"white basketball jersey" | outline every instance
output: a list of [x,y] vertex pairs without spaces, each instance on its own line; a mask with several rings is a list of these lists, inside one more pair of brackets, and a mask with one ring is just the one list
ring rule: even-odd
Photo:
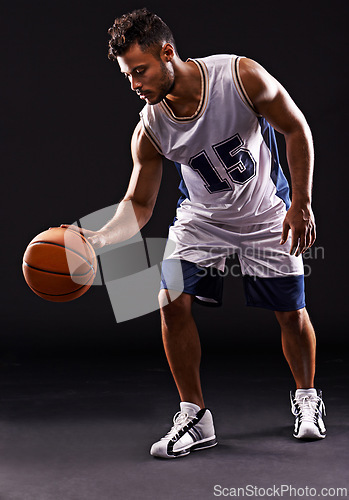
[[200,103],[194,115],[190,117],[176,117],[165,100],[155,105],[146,105],[140,114],[146,135],[160,153],[175,163],[181,177],[180,189],[183,195],[180,201],[181,208],[195,215],[219,222],[230,222],[236,225],[278,220],[290,203],[287,181],[280,167],[274,131],[265,119],[256,113],[245,91],[239,76],[239,57],[234,55],[215,55],[206,58],[193,60],[200,70],[202,91]]

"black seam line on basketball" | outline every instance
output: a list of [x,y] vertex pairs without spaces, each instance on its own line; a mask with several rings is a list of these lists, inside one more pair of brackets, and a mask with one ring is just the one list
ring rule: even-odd
[[[87,244],[92,246],[88,241],[85,236],[84,236],[82,232],[78,232],[80,233],[78,233],[85,243],[87,243]],[[71,230],[69,226],[67,229],[66,227],[66,231],[69,231],[73,233],[77,234],[77,231],[76,231],[72,229]],[[77,221],[78,226],[81,230],[82,231],[82,228],[80,224],[79,225],[79,221]]]
[[[81,224],[79,219],[76,220],[77,225],[81,231],[79,231],[79,234],[80,236],[83,240],[85,242],[88,244],[90,244],[87,240],[82,231],[83,231]],[[76,231],[72,229],[69,228],[71,227],[67,227],[66,230],[76,233]]]
[[85,273],[81,274],[75,274],[71,275],[70,273],[61,273],[53,271],[49,271],[45,269],[41,269],[36,267],[29,264],[25,261],[23,261],[23,264],[28,267],[32,269],[51,274],[62,276],[77,277],[81,277],[85,276],[91,272],[91,269],[92,269],[94,275],[95,273],[93,269],[94,268],[88,269],[90,270]]
[[74,291],[61,294],[51,294],[38,290],[35,288],[31,286],[30,288],[34,291],[40,293],[40,294],[55,297],[64,296],[69,295],[75,293],[79,291],[86,286],[87,286],[90,280],[88,280],[88,282],[75,290]]
[[38,245],[42,244],[46,244],[60,247],[70,251],[74,253],[80,257],[93,269],[93,267],[91,263],[85,257],[75,250],[71,248],[57,243],[46,241],[39,241],[31,244],[30,246]]
[[[92,258],[95,254],[93,247],[89,241],[87,239],[81,231],[79,234],[83,241],[86,243],[88,249],[90,247],[92,248],[88,250],[92,250]],[[68,231],[72,232],[76,234],[76,231],[73,230],[68,227],[67,229],[66,227],[66,231]],[[77,223],[82,232],[83,230],[78,219]],[[73,251],[79,255],[82,255],[80,254],[74,250]],[[83,256],[80,257],[84,258]],[[70,247],[69,250],[71,250]]]

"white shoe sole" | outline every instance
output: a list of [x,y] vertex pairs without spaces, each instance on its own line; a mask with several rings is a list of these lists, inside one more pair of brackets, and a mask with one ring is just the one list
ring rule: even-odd
[[305,428],[299,430],[298,434],[293,434],[293,436],[297,439],[303,439],[314,440],[323,439],[326,437],[326,433],[321,434],[319,429],[314,426],[302,426]]
[[213,447],[217,445],[217,440],[215,436],[208,438],[194,442],[189,446],[184,447],[180,449],[175,450],[171,455],[159,453],[153,453],[150,449],[150,454],[155,457],[168,459],[182,457],[188,455],[192,451],[197,451]]

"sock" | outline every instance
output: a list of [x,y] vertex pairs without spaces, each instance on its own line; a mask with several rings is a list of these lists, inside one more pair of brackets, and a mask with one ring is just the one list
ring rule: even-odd
[[310,388],[312,389],[297,389],[295,393],[295,398],[297,399],[308,396],[317,396],[317,392],[315,388]]
[[182,412],[184,412],[188,413],[189,416],[195,416],[200,409],[201,408],[197,405],[193,403],[187,402],[181,402],[180,404],[180,408]]

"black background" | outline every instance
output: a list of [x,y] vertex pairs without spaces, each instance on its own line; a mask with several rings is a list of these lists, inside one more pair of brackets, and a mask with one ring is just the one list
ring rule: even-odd
[[[347,201],[345,139],[345,116],[347,81],[345,2],[221,1],[209,2],[161,2],[157,0],[142,3],[102,0],[96,2],[32,1],[13,1],[5,6],[1,31],[2,61],[2,154],[2,225],[2,291],[2,360],[15,362],[20,359],[80,356],[100,356],[161,349],[159,313],[155,312],[129,322],[116,324],[105,287],[92,287],[86,295],[70,303],[58,304],[44,301],[31,292],[22,277],[21,262],[26,246],[35,235],[49,227],[72,222],[95,211],[118,202],[124,194],[132,168],[129,142],[143,104],[130,90],[128,82],[120,75],[118,66],[107,59],[107,30],[116,16],[145,5],[163,18],[173,30],[181,58],[206,56],[217,53],[233,53],[250,57],[258,61],[284,85],[306,116],[314,136],[316,159],[314,183],[314,204],[318,233],[316,245],[306,263],[312,270],[306,282],[308,308],[324,353],[328,345],[335,347],[346,342],[345,312],[346,308],[347,236],[344,214]],[[237,343],[260,346],[279,345],[279,329],[271,312],[245,307],[241,279],[228,278],[225,283],[224,306],[219,309],[207,309],[196,305],[195,312],[205,349],[225,349]],[[178,178],[173,166],[166,161],[162,185],[153,217],[142,233],[148,237],[165,237],[176,207]],[[280,141],[282,163],[287,173],[282,140]]]

